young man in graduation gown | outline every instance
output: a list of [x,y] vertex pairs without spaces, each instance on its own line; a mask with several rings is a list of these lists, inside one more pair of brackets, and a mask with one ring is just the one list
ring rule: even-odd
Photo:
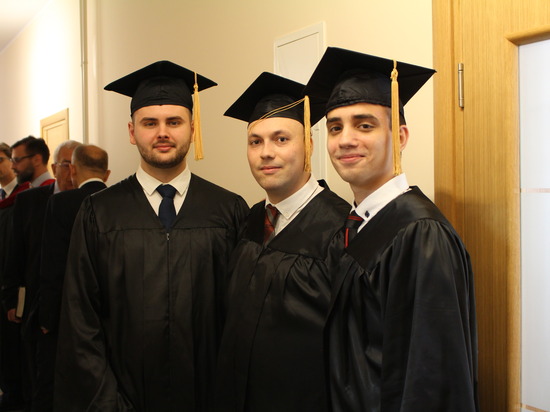
[[400,168],[400,154],[407,144],[409,132],[404,119],[403,106],[432,75],[433,70],[398,62],[393,61],[337,48],[328,48],[310,80],[305,93],[324,100],[328,134],[327,150],[338,174],[349,183],[355,198],[353,212],[349,217],[346,237],[347,247],[340,263],[340,272],[333,285],[333,304],[327,325],[328,359],[332,411],[358,411],[403,412],[421,411],[477,412],[477,337],[473,277],[469,256],[458,234],[433,203],[416,187],[410,187]]
[[215,411],[325,411],[327,406],[322,331],[330,300],[331,278],[331,263],[342,251],[341,240],[337,241],[350,206],[313,177],[310,170],[311,140],[308,115],[304,116],[303,85],[264,71],[224,115],[248,122],[247,155],[251,171],[258,184],[265,190],[267,198],[253,206],[244,226],[241,238],[233,257],[231,284],[227,300],[228,312],[220,352],[216,378]]
[[54,411],[203,411],[207,407],[221,331],[221,299],[226,286],[229,256],[235,245],[239,224],[249,210],[242,198],[191,173],[185,160],[193,137],[196,155],[200,145],[198,124],[192,124],[193,101],[191,91],[195,87],[195,92],[216,85],[211,81],[169,61],[160,61],[145,67],[108,85],[105,89],[131,96],[131,120],[128,125],[130,142],[137,146],[141,159],[138,173],[85,199],[74,224],[65,278],[60,322],[55,382]]

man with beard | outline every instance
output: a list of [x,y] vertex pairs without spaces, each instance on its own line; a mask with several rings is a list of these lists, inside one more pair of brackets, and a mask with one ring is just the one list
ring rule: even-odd
[[[32,137],[27,137],[13,145],[12,162],[19,181],[31,179],[32,188],[19,194],[16,199],[13,212],[13,231],[8,263],[3,282],[3,294],[4,304],[8,311],[8,319],[13,322],[21,322],[22,341],[24,352],[24,363],[25,395],[27,403],[31,402],[36,411],[34,403],[41,390],[37,381],[37,344],[40,331],[38,320],[39,280],[41,260],[42,232],[47,201],[55,193],[73,188],[69,168],[73,149],[82,143],[70,140],[62,142],[54,151],[52,170],[56,179],[51,179],[46,167],[49,157],[49,150],[43,140]],[[22,316],[17,316],[16,309],[17,305],[23,306]],[[19,290],[25,289],[24,299],[20,302]]]
[[[136,174],[86,199],[74,223],[63,292],[55,383],[54,409],[61,411],[205,411],[207,407],[222,326],[221,299],[226,288],[229,257],[235,245],[239,225],[249,209],[242,198],[191,173],[187,165],[186,158],[190,145],[194,140],[196,157],[201,158],[198,92],[215,85],[212,81],[171,62],[161,60],[109,84],[106,88],[131,97],[131,120],[128,124],[130,143],[137,146],[141,160]],[[190,91],[194,88],[195,105]],[[196,115],[192,122],[193,109]]]
[[50,154],[49,148],[43,139],[29,136],[18,141],[12,145],[12,167],[17,177],[18,183],[30,182],[30,187],[36,187],[45,186],[54,183],[54,180],[48,171],[47,166]]

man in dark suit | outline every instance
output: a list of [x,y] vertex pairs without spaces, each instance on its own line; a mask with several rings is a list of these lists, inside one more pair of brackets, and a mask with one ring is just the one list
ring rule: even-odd
[[[3,392],[0,403],[0,411],[5,411],[16,409],[22,404],[21,361],[21,353],[20,324],[8,321],[6,311],[0,304],[0,387]],[[12,240],[12,231],[13,205],[17,195],[30,187],[29,181],[19,185],[11,164],[12,150],[8,144],[0,143],[0,246],[0,284],[3,284],[3,278]]]
[[[51,195],[59,191],[73,189],[68,170],[73,150],[80,143],[73,141],[65,141],[55,149],[52,170],[57,180],[53,179],[47,170],[50,151],[44,141],[33,137],[28,137],[12,145],[12,166],[20,183],[24,179],[30,179],[32,188],[19,194],[15,202],[13,213],[13,226],[12,245],[13,251],[10,255],[6,271],[3,278],[3,294],[4,304],[8,312],[8,319],[13,322],[21,322],[22,345],[24,352],[24,392],[27,404],[31,401],[36,390],[36,348],[39,329],[37,316],[38,296],[38,285],[40,269],[42,231],[47,201]],[[18,291],[25,287],[25,293],[22,316],[17,316],[16,310],[19,299]]]
[[39,321],[42,333],[39,337],[37,362],[38,374],[38,387],[41,388],[35,400],[41,411],[52,410],[54,369],[57,343],[57,329],[61,304],[62,288],[70,240],[73,224],[81,204],[86,197],[105,188],[105,183],[110,173],[108,169],[108,155],[103,149],[92,145],[81,145],[74,150],[70,167],[73,184],[76,189],[63,192],[54,195],[48,200],[44,222],[39,292]]

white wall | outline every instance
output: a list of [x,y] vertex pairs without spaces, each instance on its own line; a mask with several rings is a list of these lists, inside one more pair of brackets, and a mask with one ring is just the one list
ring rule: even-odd
[[[196,163],[191,156],[189,163],[193,172],[243,195],[250,204],[260,200],[264,194],[250,175],[245,154],[245,123],[223,117],[224,111],[262,71],[273,71],[273,40],[323,20],[326,24],[327,45],[346,48],[426,66],[432,66],[432,17],[430,0],[389,0],[383,1],[361,0],[342,0],[338,2],[323,0],[281,0],[274,2],[263,0],[88,0],[89,14],[98,16],[89,29],[92,36],[97,36],[97,45],[89,49],[89,59],[97,85],[91,94],[97,93],[97,105],[92,105],[90,114],[92,135],[88,138],[110,152],[112,174],[109,182],[113,183],[136,171],[138,160],[137,150],[128,141],[129,98],[101,89],[110,81],[157,60],[168,59],[194,70],[216,81],[220,85],[201,94],[205,159]],[[412,136],[404,155],[403,166],[411,184],[417,184],[433,199],[433,95],[431,82],[407,105],[406,112]],[[349,201],[352,193],[329,166],[329,185]],[[63,4],[71,11],[76,0],[51,0],[55,4]],[[17,125],[17,136],[28,134],[29,125]],[[79,63],[78,53],[70,52],[72,67]],[[4,126],[11,117],[4,117],[0,123],[0,134],[4,135]],[[15,51],[6,51],[0,58],[8,60]],[[18,86],[9,93],[19,95],[22,87]],[[0,96],[4,96],[5,84],[0,83]],[[4,112],[5,103],[1,98],[0,113]],[[32,48],[27,42],[16,48]],[[23,50],[16,52],[25,56],[29,51]],[[75,95],[80,92],[72,86]],[[67,101],[76,99],[72,95]]]
[[10,44],[0,52],[0,141],[10,144],[30,134],[40,137],[40,120],[69,107],[69,132],[72,139],[82,141],[82,103],[80,65],[80,39],[79,2],[74,0],[51,0],[42,10]]

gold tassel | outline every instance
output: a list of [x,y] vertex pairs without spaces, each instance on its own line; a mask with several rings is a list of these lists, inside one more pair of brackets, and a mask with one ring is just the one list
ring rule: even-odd
[[304,168],[305,172],[311,172],[311,158],[312,154],[311,133],[310,107],[309,96],[308,98],[307,94],[304,98],[304,135],[305,159]]
[[393,169],[394,177],[402,173],[401,165],[400,142],[399,102],[399,93],[397,77],[398,77],[398,72],[396,68],[397,63],[394,59],[394,67],[391,73],[391,108],[392,130],[393,165]]
[[193,136],[194,146],[195,160],[199,160],[203,159],[203,149],[202,140],[200,104],[198,87],[197,80],[197,74],[196,71],[194,75],[195,77],[193,97],[193,120],[194,132]]

